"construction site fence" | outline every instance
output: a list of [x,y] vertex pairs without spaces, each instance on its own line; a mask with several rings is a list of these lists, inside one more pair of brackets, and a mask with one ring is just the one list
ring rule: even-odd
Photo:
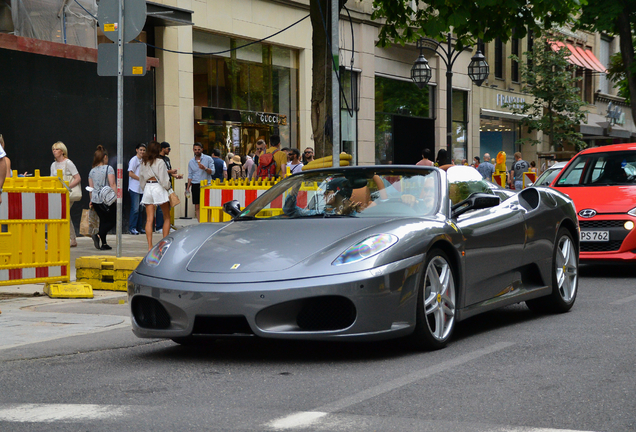
[[35,170],[33,177],[19,177],[14,170],[12,177],[6,178],[1,195],[0,212],[0,285],[13,285],[50,282],[68,282],[70,277],[70,211],[68,185],[62,182],[62,172],[58,170],[58,177],[40,176],[40,170]]

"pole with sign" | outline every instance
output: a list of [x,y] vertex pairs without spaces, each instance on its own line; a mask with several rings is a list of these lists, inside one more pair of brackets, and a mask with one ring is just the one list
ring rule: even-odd
[[100,44],[98,48],[98,76],[117,76],[117,207],[116,230],[117,241],[116,256],[121,258],[122,248],[123,157],[123,118],[124,76],[144,76],[146,71],[146,44],[130,44],[126,43],[137,37],[143,28],[146,20],[146,5],[145,0],[126,0],[126,6],[123,0],[101,0],[98,10],[98,19],[106,36],[116,44]]

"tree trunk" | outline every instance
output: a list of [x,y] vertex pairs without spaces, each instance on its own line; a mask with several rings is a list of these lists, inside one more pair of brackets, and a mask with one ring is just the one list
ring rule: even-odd
[[632,72],[632,67],[634,63],[634,48],[631,30],[629,8],[626,6],[623,13],[618,16],[617,23],[620,39],[620,47],[628,85],[630,97],[630,105],[634,122],[636,122],[636,77]]
[[[310,0],[310,16],[313,28],[312,39],[312,57],[313,61],[312,78],[311,119],[315,154],[317,158],[332,155],[332,136],[325,136],[325,125],[327,121],[331,122],[331,82],[332,60],[328,42],[330,35],[330,0]],[[325,25],[329,33],[325,34]]]

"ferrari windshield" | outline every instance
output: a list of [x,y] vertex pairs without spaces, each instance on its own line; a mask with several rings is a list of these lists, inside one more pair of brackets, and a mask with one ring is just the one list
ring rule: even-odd
[[403,168],[361,167],[353,169],[335,169],[331,171],[307,172],[287,178],[274,186],[242,211],[239,218],[304,218],[327,217],[388,217],[425,216],[434,214],[438,208],[440,191],[439,172],[429,168]]
[[617,151],[615,152],[593,153],[581,154],[569,164],[557,181],[556,186],[560,187],[575,186],[604,186],[627,185],[636,185],[636,152],[632,151]]

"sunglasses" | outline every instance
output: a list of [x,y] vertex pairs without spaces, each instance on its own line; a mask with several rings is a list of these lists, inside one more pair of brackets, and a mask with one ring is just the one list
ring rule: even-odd
[[304,154],[310,154],[314,152],[308,151],[304,151]]

